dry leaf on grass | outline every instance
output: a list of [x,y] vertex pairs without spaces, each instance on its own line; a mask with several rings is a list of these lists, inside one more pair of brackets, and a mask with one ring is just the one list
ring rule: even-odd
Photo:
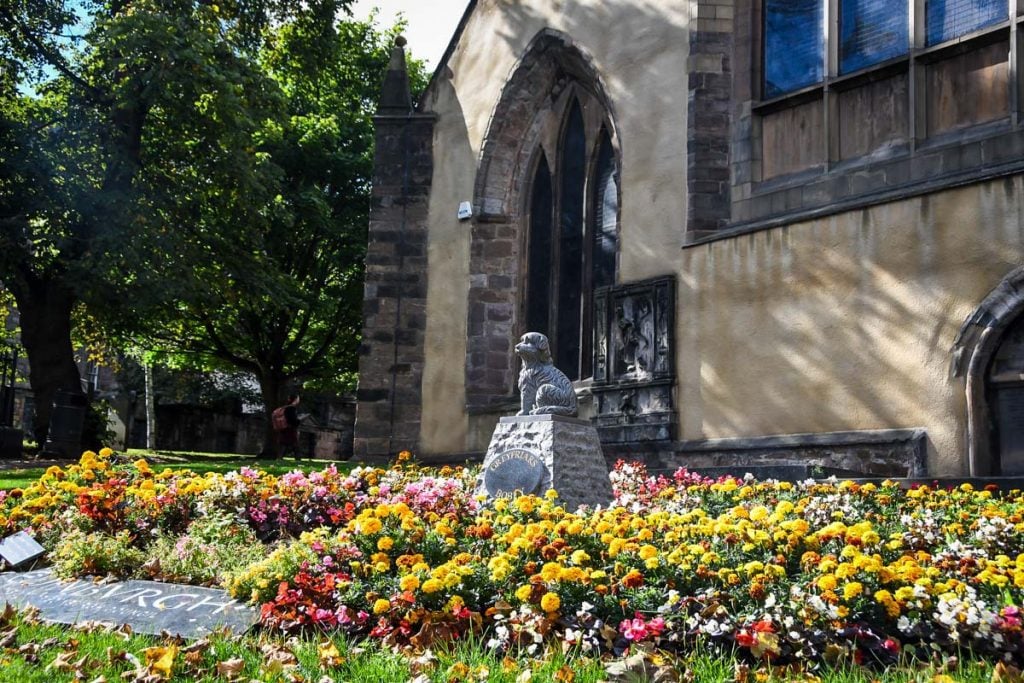
[[1000,661],[995,665],[991,679],[991,683],[1024,683],[1024,675],[1020,669],[1014,666],[1006,664]]
[[575,673],[569,665],[564,665],[554,674],[554,680],[560,683],[572,683],[575,679]]
[[146,664],[151,672],[156,674],[164,678],[170,678],[179,650],[177,645],[172,644],[165,647],[158,646],[147,648],[143,651],[146,659]]
[[232,658],[217,663],[215,667],[217,675],[225,678],[230,681],[234,681],[240,676],[245,667],[245,661],[241,658]]
[[345,662],[345,658],[342,656],[334,643],[330,641],[327,641],[318,645],[318,653],[320,666],[330,668],[337,667]]

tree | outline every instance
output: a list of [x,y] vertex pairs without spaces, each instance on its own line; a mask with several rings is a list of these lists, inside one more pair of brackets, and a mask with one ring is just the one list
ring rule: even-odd
[[[176,232],[188,232],[197,244],[230,246],[233,252],[219,256],[224,264],[255,246],[225,233],[209,241],[201,232],[266,221],[279,174],[253,142],[283,110],[279,86],[265,75],[255,57],[265,49],[269,26],[284,24],[299,15],[333,16],[351,0],[316,0],[299,4],[284,0],[234,0],[221,5],[205,0],[10,0],[0,4],[0,282],[14,295],[21,317],[22,339],[31,367],[30,382],[38,400],[34,429],[37,440],[44,439],[56,390],[82,391],[71,344],[72,312],[79,301],[111,320],[129,320],[142,277],[140,254],[161,255],[167,273],[187,255],[166,249],[180,243]],[[161,283],[167,294],[189,291],[191,281]],[[235,223],[199,221],[220,211],[230,211]]]
[[[154,304],[148,322],[137,335],[141,346],[177,356],[176,361],[246,371],[257,377],[269,423],[265,451],[275,450],[269,415],[297,382],[352,386],[357,363],[363,287],[362,268],[367,232],[373,139],[372,117],[396,31],[378,32],[372,22],[341,20],[322,9],[303,13],[271,30],[258,64],[278,87],[285,101],[285,116],[267,121],[253,137],[257,154],[276,170],[275,194],[258,220],[244,219],[245,213],[228,210],[214,202],[197,207],[196,230],[175,233],[175,254],[188,254],[189,268],[181,269],[181,260],[163,261],[149,271],[149,278],[186,284]],[[413,83],[424,83],[423,67],[413,63]],[[146,292],[166,292],[161,288],[147,285]]]

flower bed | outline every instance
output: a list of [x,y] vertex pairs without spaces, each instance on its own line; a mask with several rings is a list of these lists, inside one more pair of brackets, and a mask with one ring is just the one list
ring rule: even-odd
[[307,475],[297,472],[276,477],[245,468],[225,475],[152,470],[145,461],[125,462],[105,449],[66,469],[51,468],[35,485],[0,495],[0,522],[8,533],[27,527],[48,547],[52,564],[64,575],[101,573],[220,585],[260,606],[263,625],[286,631],[323,627],[417,648],[478,631],[491,648],[532,651],[553,638],[584,651],[621,651],[639,642],[671,650],[708,644],[737,649],[751,660],[891,663],[903,653],[960,649],[1024,665],[1021,606],[1024,591],[1024,494],[961,487],[950,490],[836,482],[762,482],[728,478],[711,481],[681,471],[670,477],[650,477],[641,465],[620,463],[612,474],[617,498],[609,509],[575,513],[558,507],[553,495],[500,500],[487,507],[473,497],[475,471],[453,468],[431,471],[403,462],[388,469],[360,468],[344,475],[332,467]]

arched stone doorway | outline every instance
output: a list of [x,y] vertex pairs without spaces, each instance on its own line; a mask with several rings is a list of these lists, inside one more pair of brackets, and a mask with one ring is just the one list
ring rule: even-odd
[[988,295],[961,328],[953,347],[952,375],[965,379],[968,418],[967,455],[970,476],[1004,475],[1008,476],[1024,475],[1024,267],[1014,270]]

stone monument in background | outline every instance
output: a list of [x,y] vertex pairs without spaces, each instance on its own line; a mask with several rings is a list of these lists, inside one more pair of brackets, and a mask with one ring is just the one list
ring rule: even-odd
[[492,437],[479,479],[477,492],[491,498],[510,497],[518,493],[542,495],[549,489],[556,490],[561,504],[571,511],[582,505],[593,506],[610,504],[613,497],[608,471],[595,427],[589,421],[577,419],[577,403],[571,381],[553,365],[548,339],[544,334],[529,331],[515,348],[523,363],[519,378],[521,409],[516,416],[501,418]]

